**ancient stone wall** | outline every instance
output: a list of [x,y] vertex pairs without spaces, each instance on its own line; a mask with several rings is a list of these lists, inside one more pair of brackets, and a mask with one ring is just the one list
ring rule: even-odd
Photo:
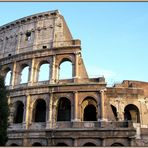
[[[32,146],[101,146],[132,146],[139,145],[140,142],[144,144],[147,135],[142,128],[147,128],[148,123],[146,119],[148,115],[147,110],[147,83],[129,81],[125,81],[121,84],[116,85],[110,88],[106,87],[105,77],[89,78],[84,64],[81,52],[81,44],[80,40],[74,40],[62,15],[56,10],[25,17],[0,27],[0,67],[1,73],[5,78],[9,75],[10,80],[6,87],[10,92],[8,101],[10,109],[9,125],[8,130],[8,140],[7,145]],[[71,78],[67,79],[60,79],[61,64],[67,61],[71,63]],[[48,80],[39,80],[41,67],[47,63],[49,72],[44,74],[48,76]],[[25,68],[28,70],[26,74],[27,79],[24,83],[22,75]]]

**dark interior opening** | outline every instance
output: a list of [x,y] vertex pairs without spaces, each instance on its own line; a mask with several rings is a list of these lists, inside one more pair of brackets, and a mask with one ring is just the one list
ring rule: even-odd
[[17,144],[13,143],[9,146],[19,146]]
[[55,146],[69,146],[67,144],[63,143],[59,143]]
[[93,143],[89,142],[83,145],[84,146],[97,146]]
[[43,46],[43,49],[46,49],[47,47],[48,46]]
[[35,122],[45,122],[46,120],[46,104],[44,100],[38,99],[40,100],[37,100],[35,111]]
[[117,121],[118,121],[117,112],[117,110],[115,106],[111,105],[112,110],[115,118],[116,120]]
[[14,123],[22,123],[23,121],[24,105],[22,102],[17,102],[16,105],[16,110],[14,118]]
[[38,142],[36,142],[31,146],[42,146],[42,144]]
[[126,121],[130,120],[135,123],[140,123],[140,117],[139,110],[135,105],[131,104],[130,104],[126,106],[124,110],[124,120]]
[[96,115],[97,117],[96,113],[96,109],[94,105],[87,105],[84,110],[84,121],[97,121],[97,118]]
[[31,38],[31,32],[29,31],[27,32],[26,33],[26,40],[30,40]]
[[114,147],[125,146],[123,144],[119,143],[115,143],[110,146]]
[[58,106],[58,110],[57,121],[70,121],[71,119],[71,103],[69,99],[65,98],[60,98]]

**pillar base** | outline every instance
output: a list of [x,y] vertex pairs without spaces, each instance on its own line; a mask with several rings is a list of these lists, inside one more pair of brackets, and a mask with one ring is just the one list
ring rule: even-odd
[[52,127],[52,125],[50,121],[47,121],[46,124],[46,129],[51,129]]
[[71,122],[81,122],[81,120],[79,119],[72,119]]
[[103,121],[107,122],[109,120],[106,118],[102,118],[97,120],[100,122]]

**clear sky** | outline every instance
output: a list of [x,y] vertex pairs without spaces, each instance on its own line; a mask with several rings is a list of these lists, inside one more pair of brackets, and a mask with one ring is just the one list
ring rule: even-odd
[[0,2],[0,26],[20,18],[37,13],[46,11],[55,10],[59,10],[64,17],[67,23],[72,34],[74,39],[80,39],[82,43],[82,54],[85,65],[89,75],[92,77],[97,77],[101,75],[104,75],[109,83],[118,82],[124,80],[131,80],[148,81],[148,16],[148,2]]

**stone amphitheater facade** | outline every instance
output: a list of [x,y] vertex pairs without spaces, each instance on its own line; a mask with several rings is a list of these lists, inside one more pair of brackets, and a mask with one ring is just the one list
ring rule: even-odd
[[[10,84],[6,87],[9,91],[8,101],[10,109],[9,125],[8,130],[8,139],[7,146],[90,146],[148,146],[148,83],[144,82],[125,80],[120,84],[116,84],[112,87],[107,87],[104,77],[93,78],[89,78],[81,54],[81,44],[80,40],[74,40],[64,19],[58,10],[54,10],[25,17],[0,27],[0,66],[1,74],[6,77],[8,73],[11,75]],[[72,74],[71,79],[60,79],[59,76],[61,64],[67,61],[71,62]],[[49,79],[45,81],[39,81],[40,67],[45,64],[49,64]],[[27,83],[21,83],[22,71],[28,66],[28,79]]]

